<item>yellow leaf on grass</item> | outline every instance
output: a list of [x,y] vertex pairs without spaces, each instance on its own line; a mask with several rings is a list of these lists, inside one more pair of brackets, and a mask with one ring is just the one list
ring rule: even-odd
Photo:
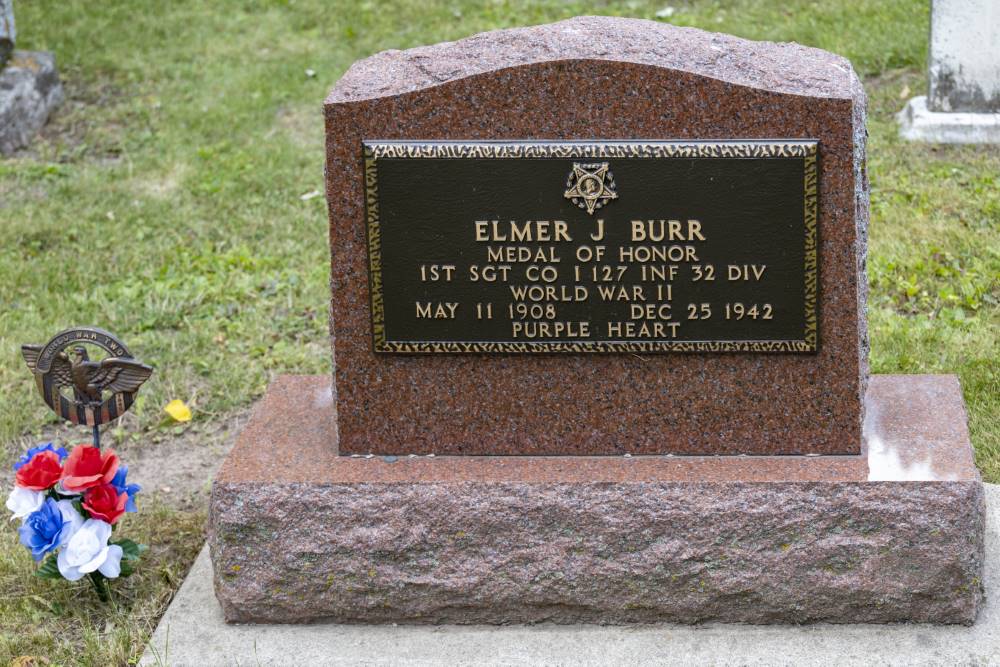
[[178,399],[174,399],[167,404],[164,409],[175,421],[182,422],[186,422],[190,421],[192,417],[192,413],[189,407],[182,401]]

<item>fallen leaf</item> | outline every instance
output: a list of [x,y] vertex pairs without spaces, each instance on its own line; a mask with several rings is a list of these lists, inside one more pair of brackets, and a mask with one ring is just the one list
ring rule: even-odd
[[910,97],[911,91],[909,85],[904,85],[899,95],[900,99],[906,99]]
[[312,199],[321,195],[321,192],[317,190],[314,190],[303,194],[300,196],[300,200],[307,201]]
[[174,399],[167,404],[164,409],[175,421],[182,422],[186,422],[190,421],[192,417],[192,413],[189,407],[182,401],[178,399]]

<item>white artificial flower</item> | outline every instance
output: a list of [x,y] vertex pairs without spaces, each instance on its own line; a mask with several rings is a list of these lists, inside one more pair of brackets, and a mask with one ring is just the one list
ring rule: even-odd
[[6,502],[6,506],[13,514],[11,520],[18,519],[22,519],[41,508],[45,498],[45,492],[38,491],[15,486],[11,492]]
[[56,503],[61,513],[64,523],[60,540],[60,546],[64,546],[80,528],[84,524],[85,520],[73,505],[73,501],[64,499]]
[[110,524],[99,519],[88,519],[79,526],[59,553],[57,560],[58,568],[63,577],[71,581],[75,581],[96,570],[108,578],[117,578],[120,573],[120,563],[123,553],[119,545],[107,545],[112,531]]

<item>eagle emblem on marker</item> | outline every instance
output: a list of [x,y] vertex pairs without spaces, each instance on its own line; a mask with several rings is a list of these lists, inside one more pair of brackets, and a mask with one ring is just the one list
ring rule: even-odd
[[564,196],[578,206],[587,210],[588,214],[592,214],[598,209],[606,205],[610,200],[617,199],[616,185],[608,163],[573,163],[572,169],[567,180]]
[[[153,368],[136,360],[121,341],[107,331],[91,327],[81,327],[60,332],[45,345],[26,344],[21,346],[22,356],[35,377],[38,388],[47,405],[62,418],[77,424],[96,426],[120,417],[132,404],[136,393],[153,372]],[[99,360],[91,360],[86,345],[103,349],[107,356]]]

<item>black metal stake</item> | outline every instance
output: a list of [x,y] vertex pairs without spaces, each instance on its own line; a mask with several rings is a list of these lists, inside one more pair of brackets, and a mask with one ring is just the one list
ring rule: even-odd
[[99,425],[95,424],[92,428],[93,428],[93,443],[96,448],[100,449],[100,436]]

